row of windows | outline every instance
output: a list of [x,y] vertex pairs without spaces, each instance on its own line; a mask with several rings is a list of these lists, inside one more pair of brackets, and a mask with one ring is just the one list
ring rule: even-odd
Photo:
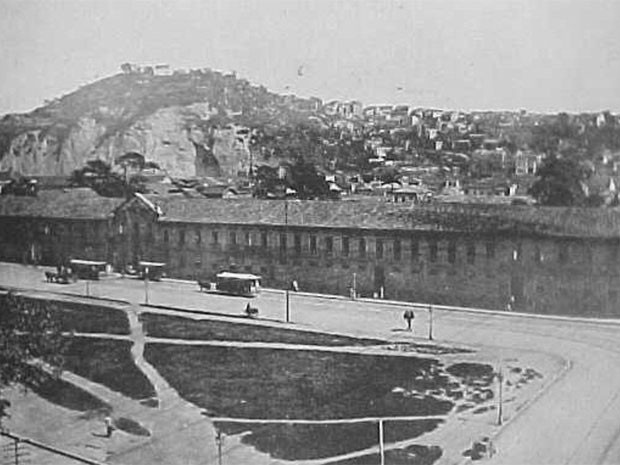
[[[231,230],[228,234],[228,244],[233,247],[239,245],[241,240],[244,246],[255,246],[259,245],[263,248],[269,247],[269,237],[267,232],[261,232],[258,237],[258,244],[253,243],[257,238],[249,232],[241,233]],[[309,235],[305,237],[308,251],[310,255],[319,255],[318,239],[317,235]],[[401,260],[403,253],[403,241],[398,238],[392,241],[392,259]],[[388,258],[384,239],[375,239],[375,255],[377,259]],[[429,240],[428,245],[428,260],[435,263],[438,259],[439,246],[437,241]],[[352,238],[345,236],[341,236],[341,247],[340,254],[344,257],[350,256]],[[326,235],[323,239],[324,251],[326,255],[334,255],[334,237]],[[455,241],[449,241],[447,248],[447,258],[450,263],[456,262],[457,250],[457,245]],[[293,234],[293,250],[296,255],[301,255],[303,251],[302,234]],[[366,238],[357,238],[357,254],[362,258],[367,256],[368,249]],[[410,241],[411,259],[418,259],[420,255],[420,242],[417,238]],[[475,263],[476,248],[474,243],[467,243],[466,248],[466,258],[468,263]],[[278,239],[279,252],[285,254],[288,247],[287,234],[280,233]],[[486,244],[486,258],[495,258],[495,243],[489,240]],[[179,247],[186,244],[186,230],[179,230],[177,238]],[[220,244],[220,231],[211,231],[211,244]],[[193,241],[197,244],[202,244],[202,235],[200,230],[196,230]],[[163,233],[163,243],[170,244],[169,232],[166,228]]]

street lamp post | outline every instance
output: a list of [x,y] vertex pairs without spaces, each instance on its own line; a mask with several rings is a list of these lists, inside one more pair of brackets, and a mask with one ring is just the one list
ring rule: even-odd
[[497,377],[498,381],[498,406],[497,425],[500,426],[503,424],[503,375],[501,365],[498,369],[498,373]]
[[288,201],[285,196],[284,210],[285,214],[285,247],[284,251],[285,271],[285,287],[286,323],[290,322],[290,297],[289,280],[288,257]]
[[222,435],[221,431],[218,430],[216,434],[216,441],[218,452],[218,465],[222,465],[222,441],[223,443]]
[[433,340],[433,307],[431,303],[429,306],[429,331],[428,338],[429,340]]
[[149,279],[149,269],[147,266],[144,271],[145,294],[145,304],[148,305],[149,303],[149,287],[148,283]]
[[383,419],[379,419],[378,425],[379,429],[379,437],[380,459],[380,463],[381,465],[385,465],[385,460],[384,439],[384,430]]

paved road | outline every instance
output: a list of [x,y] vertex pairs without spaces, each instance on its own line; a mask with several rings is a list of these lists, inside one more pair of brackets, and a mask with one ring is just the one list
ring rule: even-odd
[[[529,350],[561,357],[570,363],[571,368],[526,409],[515,416],[499,432],[495,442],[499,452],[490,462],[508,464],[620,464],[620,325],[605,323],[589,323],[539,318],[517,315],[501,315],[444,310],[434,310],[435,338],[443,342],[485,347],[496,352],[499,361],[511,350]],[[327,299],[293,294],[291,300],[292,323],[299,328],[312,328],[359,336],[389,338],[395,340],[411,338],[422,343],[428,332],[428,313],[423,311],[416,312],[413,336],[403,331],[405,324],[400,306],[336,299]],[[148,295],[150,303],[240,315],[248,299],[203,294],[193,283],[161,282],[148,284]],[[49,290],[84,293],[84,282],[64,286],[48,284],[32,276],[42,276],[42,270],[4,264],[0,268],[0,283]],[[96,296],[124,299],[134,302],[145,302],[145,285],[140,281],[129,279],[107,279],[91,284],[89,291]],[[284,296],[277,292],[265,292],[253,302],[260,308],[261,317],[282,320],[285,314]]]

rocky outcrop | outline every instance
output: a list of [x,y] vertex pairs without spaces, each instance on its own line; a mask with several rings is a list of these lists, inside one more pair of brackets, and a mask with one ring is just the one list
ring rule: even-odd
[[108,77],[81,87],[74,92],[54,100],[28,114],[6,116],[0,120],[0,171],[11,170],[27,175],[68,175],[74,170],[83,167],[88,160],[101,159],[112,164],[120,156],[128,152],[139,152],[148,161],[156,162],[172,176],[183,177],[210,175],[233,177],[249,169],[251,130],[243,126],[277,128],[291,121],[297,122],[309,116],[305,99],[291,101],[236,76],[205,69],[159,76],[141,72],[125,73]]
[[82,117],[63,140],[53,133],[39,129],[26,131],[13,139],[8,152],[0,161],[0,170],[11,169],[26,175],[68,175],[75,169],[83,167],[87,160],[98,158],[112,164],[118,156],[128,152],[139,152],[146,160],[155,162],[170,175],[176,177],[209,176],[235,176],[238,171],[247,169],[249,154],[249,129],[233,125],[220,129],[209,128],[207,122],[212,115],[208,104],[195,104],[184,107],[163,108],[135,122],[121,131],[110,134],[110,127],[90,117]]

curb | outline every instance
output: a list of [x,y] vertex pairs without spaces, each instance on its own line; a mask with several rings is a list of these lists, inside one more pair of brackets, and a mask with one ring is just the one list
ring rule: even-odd
[[[532,405],[544,395],[563,378],[566,376],[573,366],[573,361],[564,358],[564,364],[560,371],[556,373],[552,379],[530,398],[508,419],[503,422],[497,429],[489,434],[488,437],[494,441],[501,437],[505,432],[506,428],[511,425],[526,412],[530,409]],[[460,462],[459,465],[469,464],[474,462],[471,458],[467,458]],[[494,455],[500,455],[501,451],[496,451]]]
[[[361,302],[367,304],[371,304],[402,307],[406,308],[411,307],[421,310],[428,310],[431,305],[436,310],[469,313],[484,315],[540,319],[555,321],[575,322],[599,325],[620,325],[620,319],[608,319],[562,316],[564,315],[550,315],[520,312],[511,312],[471,307],[463,307],[424,303],[399,301],[382,299],[362,298],[352,299],[346,296],[323,294],[304,292],[292,292],[293,295],[299,295],[305,297],[329,300],[335,300],[353,302]],[[284,294],[286,291],[278,289],[262,288],[262,292],[277,294]]]
[[[127,300],[104,297],[96,296],[88,296],[81,294],[68,292],[48,290],[43,290],[31,288],[25,288],[10,286],[0,286],[0,292],[15,292],[24,294],[35,293],[50,294],[53,296],[62,296],[78,298],[86,300],[95,300],[104,302],[117,303],[128,305],[132,304]],[[29,296],[33,298],[45,298],[32,295]]]
[[[353,302],[361,302],[367,304],[385,305],[403,307],[412,307],[421,310],[427,310],[432,305],[433,309],[437,310],[469,313],[483,315],[513,317],[539,319],[554,321],[574,322],[597,325],[616,325],[620,326],[620,319],[600,318],[574,317],[562,315],[552,315],[522,312],[511,312],[473,307],[463,307],[415,302],[368,298],[367,297],[354,299],[346,296],[295,291],[291,291],[291,294],[306,297],[327,300],[333,300]],[[176,283],[180,284],[191,285],[196,281],[173,278],[163,278],[162,282]],[[262,288],[261,290],[266,293],[277,294],[285,294],[286,290],[271,288]]]
[[242,314],[234,314],[217,312],[206,310],[201,310],[184,308],[165,305],[152,304],[140,303],[139,306],[143,308],[151,308],[174,311],[181,313],[189,313],[199,315],[203,315],[223,317],[248,321],[261,321],[273,323],[278,323],[284,325],[294,325],[291,322],[287,323],[283,321],[269,318],[250,318]]

